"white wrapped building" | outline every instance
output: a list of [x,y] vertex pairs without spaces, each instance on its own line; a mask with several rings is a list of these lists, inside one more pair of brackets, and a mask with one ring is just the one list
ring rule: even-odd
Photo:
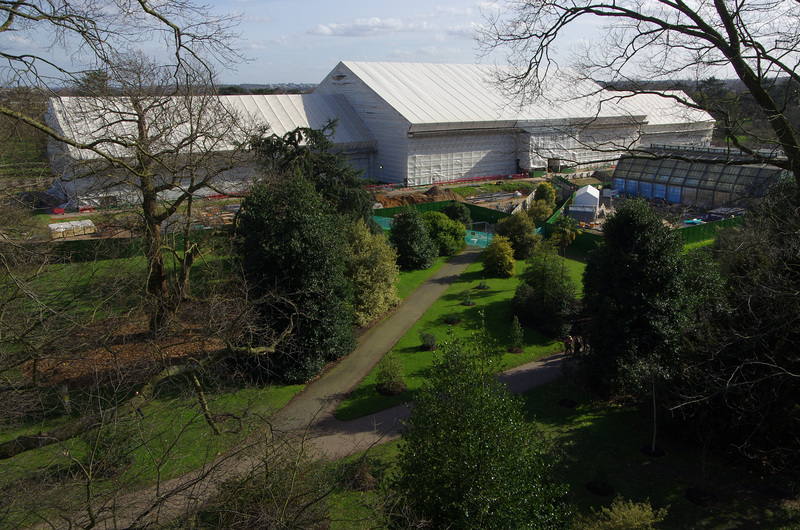
[[[339,122],[333,142],[368,179],[414,186],[438,184],[466,178],[509,175],[537,169],[599,165],[616,161],[622,153],[633,147],[657,144],[708,146],[715,120],[707,113],[683,107],[674,100],[654,94],[635,95],[605,91],[593,83],[554,79],[537,100],[521,105],[495,83],[497,69],[484,65],[363,62],[340,62],[310,95],[221,96],[219,101],[249,125],[241,131],[268,126],[270,133],[280,135],[297,127],[319,127],[332,118]],[[101,118],[81,110],[89,98],[52,98],[47,122],[64,136],[82,141],[97,139],[109,133],[109,122],[119,129],[119,122],[108,116]],[[58,144],[51,150],[51,165],[60,177],[65,196],[87,195],[92,183],[80,184],[81,170],[97,154]],[[241,169],[225,175],[231,182],[251,180],[257,170],[244,160]],[[247,140],[233,137],[218,143],[222,151],[226,144]],[[119,142],[108,143],[110,149],[120,149]],[[95,174],[85,181],[96,181],[99,175]]]
[[570,166],[587,166],[614,161],[631,147],[653,143],[670,143],[682,145],[709,145],[714,120],[708,113],[682,107],[675,100],[652,94],[633,95],[605,91],[591,82],[575,83],[555,79],[536,101],[521,106],[495,83],[496,69],[488,66],[449,64],[340,62],[315,89],[314,94],[342,94],[376,139],[377,148],[369,175],[381,181],[421,185],[435,184],[463,178],[518,173],[529,169]]

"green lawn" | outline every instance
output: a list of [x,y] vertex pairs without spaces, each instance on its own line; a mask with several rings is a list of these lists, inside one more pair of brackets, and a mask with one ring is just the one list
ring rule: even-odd
[[[530,330],[525,330],[524,353],[512,354],[505,351],[509,344],[512,315],[510,301],[520,281],[515,277],[504,279],[491,278],[486,280],[490,288],[486,290],[475,289],[484,278],[481,257],[467,268],[463,274],[405,335],[392,350],[402,360],[407,391],[399,396],[380,396],[375,390],[375,372],[370,373],[335,412],[336,417],[342,420],[355,419],[412,400],[414,393],[425,381],[436,352],[420,351],[420,332],[433,333],[439,342],[448,340],[450,336],[467,340],[481,329],[482,320],[491,337],[496,341],[499,351],[503,352],[503,366],[507,369],[560,352],[564,345]],[[584,267],[582,263],[568,261],[570,275],[578,281]],[[445,323],[445,317],[451,314],[462,320],[452,327]],[[468,290],[476,306],[469,307],[461,304]],[[526,264],[518,261],[517,272],[521,271]]]
[[[211,412],[216,415],[222,435],[214,435],[206,422],[195,397],[186,382],[170,381],[162,384],[159,396],[148,403],[138,415],[122,418],[110,432],[116,431],[115,439],[102,438],[99,453],[102,457],[118,451],[124,461],[118,471],[96,477],[93,486],[95,492],[113,491],[123,485],[127,488],[135,489],[197,469],[233,447],[255,431],[263,427],[268,416],[285,405],[303,386],[238,387],[207,391],[206,396]],[[35,483],[52,492],[67,507],[79,502],[85,487],[87,457],[95,440],[93,434],[24,453],[0,462],[0,491],[8,491]],[[60,426],[79,417],[74,412],[72,418],[58,417],[47,422],[3,431],[0,443],[22,434],[30,434]],[[53,510],[43,506],[25,516],[25,509],[9,513],[15,517],[32,517],[32,519],[14,519],[15,524],[32,523]],[[83,397],[77,390],[72,397],[77,409]]]

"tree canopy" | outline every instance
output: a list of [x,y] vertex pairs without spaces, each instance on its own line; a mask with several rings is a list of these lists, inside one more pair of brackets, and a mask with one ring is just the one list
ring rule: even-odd
[[628,368],[634,368],[645,360],[651,366],[660,366],[667,370],[674,365],[669,361],[678,355],[682,332],[687,323],[688,313],[682,278],[683,270],[681,256],[682,238],[653,213],[643,199],[626,200],[604,223],[604,238],[595,251],[590,254],[584,274],[584,306],[592,318],[589,330],[589,337],[592,350],[590,362],[594,373],[605,385],[618,385],[631,390]]
[[404,429],[398,462],[399,469],[396,487],[417,513],[431,520],[435,528],[492,529],[525,528],[550,529],[567,527],[570,513],[565,487],[555,480],[554,467],[557,457],[548,452],[548,444],[535,426],[525,420],[520,401],[491,376],[492,367],[498,360],[486,338],[481,337],[469,342],[451,341],[441,347],[442,354],[435,362],[429,381],[415,396],[411,416]]
[[[314,184],[299,177],[277,185],[260,184],[254,187],[242,204],[236,229],[238,254],[245,277],[256,301],[267,289],[281,293],[284,300],[261,304],[259,311],[265,322],[264,330],[285,329],[287,319],[296,319],[293,340],[281,345],[280,350],[261,363],[270,377],[295,382],[304,381],[318,373],[327,362],[351,353],[355,345],[352,305],[353,295],[352,287],[345,277],[345,263],[341,257],[346,254],[346,246],[341,226],[343,221],[315,189]],[[266,339],[258,335],[249,338],[254,346]]]

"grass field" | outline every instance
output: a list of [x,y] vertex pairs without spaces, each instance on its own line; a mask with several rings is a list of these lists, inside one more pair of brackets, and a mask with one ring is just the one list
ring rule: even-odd
[[[210,462],[239,443],[256,430],[262,429],[269,415],[284,406],[304,385],[222,388],[205,392],[211,412],[216,415],[222,434],[214,435],[206,422],[195,397],[186,381],[172,381],[163,385],[156,398],[149,402],[137,415],[124,418],[112,425],[90,434],[21,454],[0,462],[0,491],[23,489],[35,484],[39,491],[50,492],[58,502],[59,508],[40,506],[25,509],[18,504],[7,515],[6,523],[18,527],[40,521],[39,517],[79,508],[89,483],[94,495],[117,491],[120,487],[135,489],[188,472]],[[73,417],[57,417],[46,423],[3,431],[0,443],[19,435],[60,426],[78,417],[73,411]],[[77,390],[72,396],[77,409],[83,398]]]
[[[509,340],[512,317],[510,301],[520,281],[515,277],[504,279],[493,278],[485,279],[490,289],[480,290],[476,288],[484,278],[482,270],[482,259],[478,258],[405,335],[391,351],[402,360],[407,388],[405,393],[395,396],[380,396],[375,390],[375,371],[367,376],[335,413],[336,417],[342,420],[355,419],[412,400],[414,392],[427,380],[427,374],[435,356],[435,352],[420,350],[420,332],[433,333],[439,342],[457,338],[467,340],[484,325],[490,336],[497,344],[498,350],[503,352],[503,364],[505,368],[510,368],[557,353],[564,347],[562,343],[544,337],[530,330],[525,330],[524,352],[520,354],[506,353],[506,348],[510,346]],[[575,261],[569,265],[570,274],[579,281],[584,265]],[[450,327],[444,319],[452,314],[462,322]],[[468,291],[476,305],[469,307],[462,305]],[[523,262],[517,262],[518,271],[527,265]]]
[[512,193],[518,190],[525,193],[533,191],[538,184],[525,181],[509,181],[507,182],[487,184],[472,186],[464,186],[447,188],[464,198],[486,194],[502,192]]

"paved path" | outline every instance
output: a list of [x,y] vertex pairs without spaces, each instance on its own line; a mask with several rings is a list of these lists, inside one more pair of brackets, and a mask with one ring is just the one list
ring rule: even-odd
[[[409,410],[404,404],[361,419],[345,422],[333,418],[333,411],[411,327],[475,259],[484,249],[470,247],[446,263],[397,307],[393,313],[361,336],[355,351],[324,372],[276,414],[271,424],[273,431],[284,433],[300,433],[308,437],[310,446],[318,455],[330,458],[339,458],[398,437],[400,421],[408,416]],[[264,450],[256,444],[241,452],[224,455],[208,467],[163,483],[159,486],[132,493],[111,501],[116,508],[107,514],[99,513],[98,528],[126,528],[163,523],[198,505],[213,494],[219,482],[251,472],[264,458]],[[556,379],[560,374],[561,356],[554,357],[512,369],[498,376],[514,392],[523,391]],[[147,506],[154,506],[145,517],[141,517],[141,510]],[[51,522],[56,527],[61,527],[60,522]]]
[[483,250],[479,248],[468,247],[468,249],[453,257],[444,264],[430,278],[407,297],[389,316],[366,332],[359,339],[356,349],[310,384],[287,405],[279,413],[276,421],[286,428],[301,428],[318,423],[322,416],[331,415],[338,405],[394,346],[428,309],[476,258]]

